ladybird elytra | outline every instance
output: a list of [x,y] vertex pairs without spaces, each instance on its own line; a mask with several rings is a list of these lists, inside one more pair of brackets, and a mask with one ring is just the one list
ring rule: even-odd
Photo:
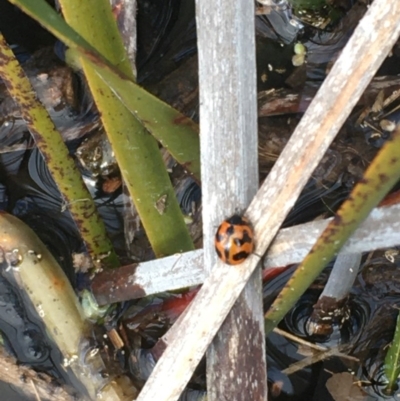
[[241,263],[253,252],[254,246],[254,241],[253,230],[249,221],[247,218],[236,214],[222,222],[216,233],[215,240],[215,247],[218,257],[225,263],[232,265],[236,265]]

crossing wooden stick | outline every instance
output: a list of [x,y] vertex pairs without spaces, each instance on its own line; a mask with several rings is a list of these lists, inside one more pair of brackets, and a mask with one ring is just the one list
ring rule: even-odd
[[[266,180],[246,212],[254,225],[257,242],[255,253],[261,256],[271,243],[285,217],[294,204],[302,189],[355,104],[398,38],[400,31],[400,2],[396,0],[375,0],[363,18],[311,104]],[[177,399],[192,375],[195,368],[259,262],[259,257],[253,254],[247,261],[235,268],[218,264],[212,271],[176,330],[176,335],[157,364],[139,397],[138,401],[151,401],[155,400],[172,401]]]

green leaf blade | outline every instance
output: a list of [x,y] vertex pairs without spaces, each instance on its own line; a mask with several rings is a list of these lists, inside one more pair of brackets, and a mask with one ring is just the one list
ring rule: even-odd
[[400,146],[400,126],[398,126],[392,137],[380,151],[364,174],[363,178],[355,187],[348,198],[339,209],[335,217],[329,224],[305,259],[299,266],[270,309],[265,316],[265,329],[268,334],[295,304],[300,297],[318,276],[326,265],[336,256],[340,249],[358,226],[368,215],[373,208],[379,203],[400,177],[400,154],[398,150]]

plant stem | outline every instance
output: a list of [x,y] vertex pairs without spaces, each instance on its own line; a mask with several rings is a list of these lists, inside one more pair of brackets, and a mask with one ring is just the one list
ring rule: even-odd
[[79,171],[74,162],[60,134],[56,129],[47,112],[37,98],[31,84],[0,32],[0,75],[11,95],[20,106],[21,113],[40,151],[46,162],[50,172],[60,191],[64,203],[78,227],[90,255],[95,263],[99,261],[105,266],[116,267],[119,263],[111,242],[107,235],[104,223],[98,213],[93,200],[83,181]]

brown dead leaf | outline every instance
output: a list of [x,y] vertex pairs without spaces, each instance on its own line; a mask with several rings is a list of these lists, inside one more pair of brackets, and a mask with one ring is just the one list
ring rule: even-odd
[[346,372],[335,374],[327,380],[326,386],[335,401],[367,401],[367,395],[363,389],[355,382],[354,376]]

